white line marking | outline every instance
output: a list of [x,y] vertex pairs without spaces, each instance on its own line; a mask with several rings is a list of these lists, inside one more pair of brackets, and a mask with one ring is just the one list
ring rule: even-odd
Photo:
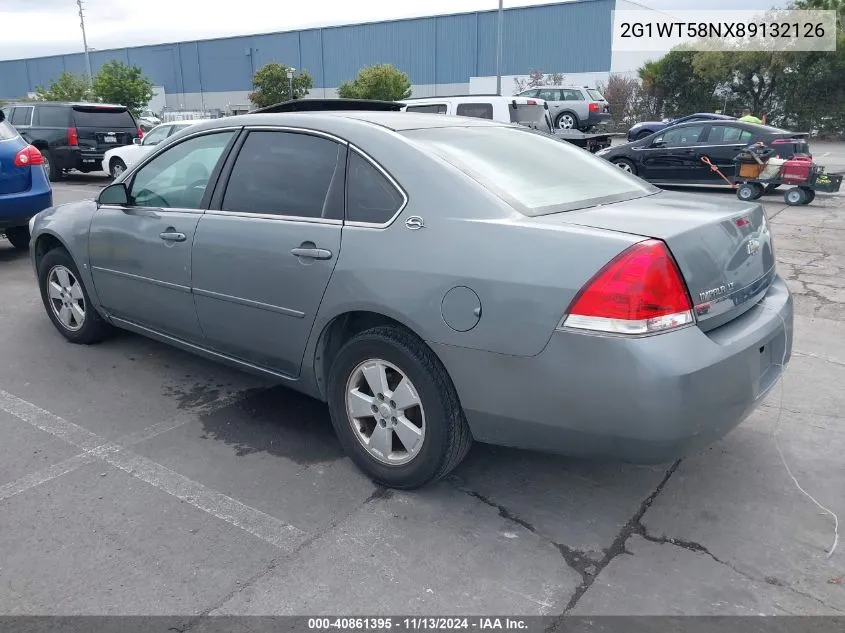
[[95,462],[97,458],[89,453],[81,453],[54,465],[15,480],[0,487],[0,503],[14,496],[76,470],[81,467]]
[[[308,536],[305,532],[272,516],[194,481],[164,466],[135,453],[118,443],[109,441],[77,425],[0,389],[0,409],[30,424],[83,450],[82,454],[0,487],[0,501],[99,459],[209,514],[249,533],[282,550],[291,551]],[[177,427],[195,418],[194,415],[154,425],[126,437],[136,443]]]

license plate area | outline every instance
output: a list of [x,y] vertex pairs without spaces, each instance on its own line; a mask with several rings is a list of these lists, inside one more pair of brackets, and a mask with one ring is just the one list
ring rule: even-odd
[[116,136],[111,136],[107,135],[103,137],[104,143],[111,144],[116,144],[117,140]]

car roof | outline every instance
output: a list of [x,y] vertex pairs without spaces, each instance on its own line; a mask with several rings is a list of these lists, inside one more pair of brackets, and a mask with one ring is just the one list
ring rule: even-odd
[[340,119],[350,119],[367,123],[398,132],[415,129],[459,127],[501,127],[503,123],[477,118],[426,113],[421,113],[343,110],[337,111],[271,113],[253,113],[209,120],[202,124],[202,129],[213,129],[218,127],[249,126],[255,125],[272,126],[319,127],[323,125],[330,125]]
[[418,105],[443,103],[447,101],[458,103],[471,103],[501,101],[508,102],[516,101],[519,103],[526,103],[530,99],[542,106],[543,100],[515,95],[510,96],[494,94],[474,94],[472,95],[460,95],[438,96],[419,98],[410,98],[401,101],[402,105]]
[[126,109],[126,105],[92,102],[68,102],[46,101],[30,101],[28,102],[14,102],[6,104],[6,106],[30,106],[65,107],[73,107],[78,106],[85,107],[120,108]]

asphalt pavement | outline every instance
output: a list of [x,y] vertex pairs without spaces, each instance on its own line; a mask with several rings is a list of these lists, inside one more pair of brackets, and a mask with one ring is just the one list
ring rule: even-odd
[[[477,445],[449,480],[416,492],[392,492],[374,486],[341,454],[324,405],[280,387],[128,333],[93,347],[65,343],[46,317],[28,260],[0,239],[0,317],[5,362],[0,365],[0,614],[85,615],[309,614],[718,615],[845,614],[845,543],[830,556],[835,521],[797,488],[796,481],[823,506],[845,519],[845,197],[820,195],[810,207],[786,207],[777,192],[763,199],[773,227],[778,263],[797,299],[795,353],[784,379],[761,408],[723,441],[678,463],[650,468],[589,461]],[[109,179],[92,174],[74,176],[54,189],[57,204],[94,195]],[[827,157],[845,166],[845,150],[834,145]]]

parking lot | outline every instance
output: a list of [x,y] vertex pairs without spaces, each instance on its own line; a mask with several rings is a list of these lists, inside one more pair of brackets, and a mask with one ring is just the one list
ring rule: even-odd
[[[795,348],[785,379],[750,418],[721,442],[678,463],[648,468],[588,461],[477,445],[449,480],[416,492],[393,492],[373,486],[343,455],[333,435],[326,406],[283,388],[128,333],[93,347],[72,346],[57,333],[44,312],[28,258],[0,239],[0,320],[4,361],[0,374],[0,614],[126,615],[271,614],[728,615],[845,614],[845,543],[828,556],[834,541],[834,519],[798,490],[796,482],[833,513],[845,518],[845,196],[820,194],[810,207],[786,207],[779,191],[763,198],[773,228],[777,259],[796,299]],[[56,204],[93,196],[109,181],[103,174],[74,175],[54,188]],[[832,171],[845,171],[845,146],[815,143],[814,155]],[[709,192],[704,194],[734,200],[731,192]]]

